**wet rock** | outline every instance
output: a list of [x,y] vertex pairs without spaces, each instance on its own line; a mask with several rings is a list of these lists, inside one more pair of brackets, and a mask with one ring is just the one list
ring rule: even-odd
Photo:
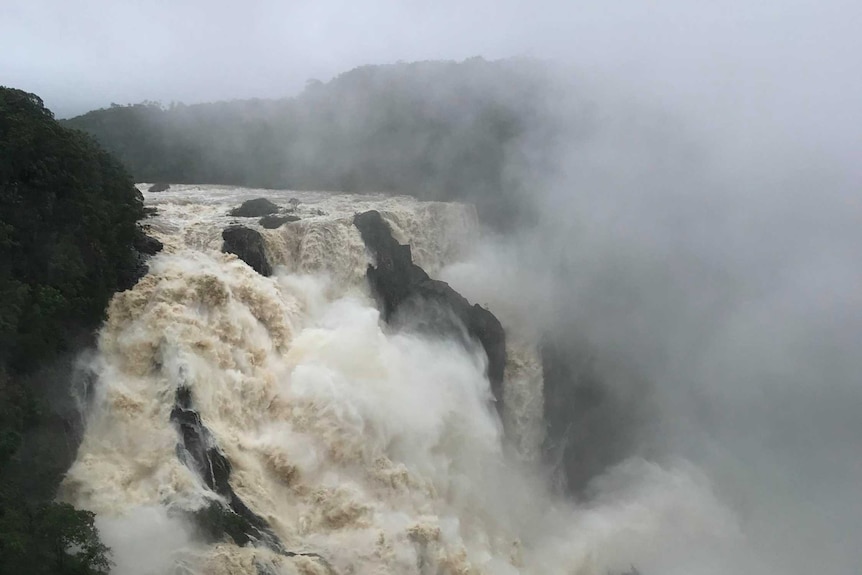
[[193,514],[203,533],[213,540],[218,540],[227,535],[241,546],[251,542],[259,542],[279,553],[285,553],[285,549],[265,520],[249,509],[233,490],[229,482],[232,469],[229,461],[216,444],[209,430],[204,426],[198,413],[193,407],[189,388],[183,385],[177,389],[174,407],[169,418],[177,427],[182,440],[177,449],[178,456],[182,462],[199,476],[207,487],[227,501],[227,507],[216,500]]
[[243,226],[232,226],[225,229],[222,234],[223,240],[222,252],[231,253],[236,255],[261,275],[268,276],[272,275],[272,269],[267,259],[263,239],[260,232]]
[[258,198],[245,201],[240,207],[233,209],[230,213],[231,216],[240,217],[260,217],[279,212],[279,206],[265,198]]
[[210,431],[202,422],[200,414],[194,409],[190,387],[182,383],[175,393],[175,403],[169,418],[177,427],[182,441],[177,446],[177,455],[186,466],[197,474],[208,488],[221,497],[221,501],[214,500],[189,515],[207,541],[214,543],[230,537],[238,546],[253,545],[262,545],[279,554],[290,557],[303,556],[314,558],[330,573],[335,573],[326,559],[317,553],[291,551],[286,548],[265,519],[252,511],[234,491],[229,481],[232,469],[230,462],[218,446]]
[[259,224],[266,229],[276,229],[286,223],[298,221],[302,218],[294,215],[282,215],[272,214],[263,217],[259,220]]
[[167,183],[155,183],[148,188],[148,191],[152,193],[162,192],[166,191],[170,189],[170,185]]
[[467,339],[474,339],[480,343],[488,358],[487,373],[496,402],[497,409],[502,410],[502,386],[506,360],[505,333],[500,323],[492,313],[477,304],[473,305],[445,282],[433,279],[420,267],[413,263],[410,245],[400,245],[392,236],[389,226],[378,212],[374,210],[354,215],[354,224],[359,230],[366,246],[375,256],[377,265],[367,267],[367,278],[381,304],[383,318],[386,322],[405,324],[421,330],[460,336],[465,328]]
[[128,272],[124,272],[119,279],[118,284],[119,291],[125,291],[130,289],[136,285],[149,271],[149,267],[146,262],[150,257],[135,250],[130,250],[134,261],[134,265]]
[[155,238],[146,234],[144,231],[139,229],[133,240],[133,248],[140,253],[152,256],[161,251],[163,248],[162,242]]
[[149,266],[146,264],[150,257],[154,255],[163,249],[163,244],[157,239],[146,234],[142,229],[138,228],[135,235],[131,252],[135,263],[131,269],[120,278],[119,285],[120,291],[124,291],[130,289],[149,272]]

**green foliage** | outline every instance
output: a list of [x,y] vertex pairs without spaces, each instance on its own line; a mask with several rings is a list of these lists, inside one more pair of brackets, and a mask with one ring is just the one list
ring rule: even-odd
[[51,501],[70,454],[67,422],[49,409],[50,399],[41,390],[25,383],[30,372],[53,361],[78,334],[92,330],[101,321],[109,297],[130,278],[136,263],[132,245],[143,210],[140,196],[125,169],[86,134],[62,127],[36,95],[0,86],[0,573],[54,573],[83,575],[108,573],[107,548],[100,542],[91,513]]
[[63,349],[71,326],[96,325],[109,298],[135,264],[130,248],[142,210],[141,202],[129,176],[119,164],[86,135],[60,126],[37,96],[13,89],[0,88],[0,344],[0,361],[20,370]]
[[462,62],[425,62],[387,66],[367,66],[352,70],[325,84],[312,80],[301,95],[293,99],[236,101],[165,108],[149,103],[98,110],[67,121],[65,125],[88,131],[127,165],[138,181],[235,184],[262,187],[404,193],[427,199],[465,199],[477,202],[482,216],[493,223],[506,224],[527,205],[523,193],[537,176],[524,157],[524,142],[531,136],[530,148],[539,158],[543,152],[537,142],[550,141],[553,136],[532,131],[553,128],[553,123],[537,121],[551,108],[545,98],[549,77],[537,63],[517,60],[489,62],[477,58]]
[[0,568],[3,573],[26,573],[30,575],[96,575],[107,574],[110,570],[109,550],[100,540],[94,521],[94,516],[91,512],[78,510],[67,504],[49,502],[38,504],[23,503],[3,492],[0,497]]

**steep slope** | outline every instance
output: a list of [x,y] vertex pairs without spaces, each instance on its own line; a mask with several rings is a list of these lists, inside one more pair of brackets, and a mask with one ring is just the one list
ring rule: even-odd
[[135,225],[143,213],[141,198],[123,167],[86,135],[60,126],[36,95],[0,86],[0,511],[0,572],[93,573],[106,570],[105,552],[93,526],[93,515],[52,501],[57,485],[73,457],[81,433],[79,416],[74,405],[79,391],[86,388],[86,378],[74,377],[74,353],[90,342],[113,292],[130,286],[142,270],[142,255],[136,248],[151,252],[157,249]]

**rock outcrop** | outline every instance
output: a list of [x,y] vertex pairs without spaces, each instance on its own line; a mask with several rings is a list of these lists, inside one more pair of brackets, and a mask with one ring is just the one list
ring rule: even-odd
[[227,536],[241,547],[251,543],[265,546],[277,553],[290,557],[305,556],[317,560],[328,572],[334,573],[329,563],[319,554],[288,551],[279,538],[272,530],[266,520],[252,511],[235,492],[230,484],[232,467],[192,404],[191,390],[184,384],[176,390],[175,403],[169,418],[177,427],[181,440],[177,447],[177,455],[185,465],[196,473],[210,490],[219,495],[226,504],[215,500],[192,514],[192,518],[197,524],[202,534],[213,542],[222,540]]
[[287,223],[301,220],[299,216],[289,214],[287,215],[270,214],[261,218],[258,223],[265,229],[276,229]]
[[175,405],[170,414],[170,419],[177,427],[182,440],[177,449],[180,460],[197,474],[208,488],[227,501],[227,508],[215,501],[198,512],[197,516],[202,526],[212,537],[217,539],[226,534],[241,546],[251,542],[260,542],[277,552],[283,553],[284,549],[277,537],[271,530],[266,521],[248,508],[232,489],[229,480],[232,468],[224,454],[217,446],[208,429],[204,426],[198,413],[192,408],[191,393],[188,387],[180,386],[176,393]]
[[148,188],[148,191],[152,193],[162,192],[166,191],[170,189],[170,184],[164,183],[155,183]]
[[139,229],[133,240],[133,246],[136,251],[150,256],[154,255],[162,250],[163,246],[162,242],[155,238],[146,234],[144,231]]
[[231,210],[230,215],[236,217],[260,217],[277,213],[280,209],[278,205],[265,198],[258,198],[246,201],[239,207]]
[[119,289],[123,291],[131,288],[150,271],[146,261],[164,248],[161,241],[146,234],[146,232],[139,227],[136,231],[133,241],[132,249],[135,260],[135,267],[121,279]]
[[480,343],[488,358],[487,373],[498,410],[502,410],[502,386],[506,360],[505,333],[500,323],[492,313],[477,304],[473,305],[446,283],[429,277],[425,271],[413,262],[410,245],[401,245],[392,237],[390,228],[378,211],[368,211],[354,216],[354,224],[359,230],[366,246],[375,256],[377,266],[368,266],[367,279],[380,301],[384,321],[392,323],[409,322],[411,327],[431,331],[462,335],[464,329],[468,339],[474,339]]
[[268,276],[272,275],[272,269],[266,256],[263,239],[260,232],[243,226],[232,226],[225,229],[222,234],[223,240],[222,252],[231,253],[236,255],[261,275]]

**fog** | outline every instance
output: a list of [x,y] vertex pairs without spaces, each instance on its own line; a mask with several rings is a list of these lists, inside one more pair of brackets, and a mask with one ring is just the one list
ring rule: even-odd
[[[688,118],[682,126],[642,121],[652,115],[611,106],[611,115],[590,142],[563,154],[563,176],[552,184],[547,206],[554,229],[571,230],[560,258],[565,264],[556,302],[567,302],[569,313],[565,314],[600,352],[627,363],[650,382],[649,419],[662,422],[647,443],[663,457],[682,455],[704,467],[719,493],[738,512],[744,532],[771,572],[847,572],[859,565],[860,556],[849,541],[862,527],[862,516],[854,493],[862,478],[858,460],[862,430],[854,411],[862,399],[859,381],[862,365],[852,349],[862,336],[862,310],[858,293],[862,271],[858,258],[860,207],[853,194],[861,179],[828,145],[816,148],[806,141],[781,141],[766,122],[750,121],[747,129]],[[786,121],[784,131],[808,133],[806,127]]]
[[[861,566],[862,504],[857,494],[862,481],[862,359],[856,349],[862,339],[862,203],[858,197],[862,176],[862,78],[858,73],[862,43],[856,30],[862,14],[859,2],[765,1],[632,3],[615,0],[598,3],[438,2],[434,4],[319,2],[303,6],[261,1],[247,8],[228,2],[135,3],[34,1],[4,4],[0,28],[0,82],[40,94],[61,118],[115,102],[150,100],[191,102],[294,95],[312,78],[327,79],[356,65],[430,59],[498,58],[525,55],[552,62],[564,96],[546,103],[548,117],[560,118],[562,136],[541,163],[551,168],[533,183],[538,225],[503,236],[491,235],[472,261],[444,271],[444,277],[471,299],[554,335],[561,344],[589,348],[604,383],[623,399],[612,406],[616,428],[625,430],[625,456],[644,456],[663,464],[684,459],[701,469],[738,522],[752,559],[702,554],[703,572],[848,574]],[[549,147],[528,136],[519,143],[524,156]],[[606,487],[599,479],[585,494],[600,500]]]
[[[462,269],[449,270],[449,279],[474,297],[500,301],[526,301],[543,316],[538,321],[573,349],[590,348],[602,384],[615,389],[598,409],[614,423],[600,426],[605,440],[577,448],[582,461],[594,462],[592,451],[624,450],[667,464],[682,456],[706,472],[719,498],[733,510],[745,542],[745,551],[668,551],[676,560],[655,563],[671,570],[693,555],[701,565],[693,572],[844,573],[859,567],[862,556],[851,542],[862,529],[862,511],[855,493],[862,482],[862,428],[856,415],[862,402],[862,362],[853,350],[862,337],[862,304],[858,290],[862,276],[859,254],[862,207],[855,196],[862,178],[850,158],[858,148],[858,128],[838,124],[860,111],[849,107],[829,109],[824,99],[814,106],[819,122],[791,109],[799,93],[771,99],[772,114],[757,115],[760,93],[734,107],[720,102],[728,93],[694,101],[684,89],[641,96],[632,80],[593,75],[570,84],[570,113],[587,117],[556,152],[548,178],[535,191],[542,212],[538,229],[490,243],[481,259],[516,262],[522,278],[495,285],[493,274],[472,278]],[[599,477],[585,492],[600,497],[606,481]],[[826,95],[839,90],[840,80],[834,77],[829,85],[816,88]]]
[[[860,118],[857,107],[862,81],[854,71],[861,43],[854,31],[862,7],[849,0],[744,2],[740,0],[718,3],[674,0],[662,3],[604,2],[436,2],[432,4],[393,1],[289,3],[263,0],[246,7],[225,1],[142,2],[6,0],[0,22],[0,76],[3,82],[38,93],[61,118],[110,104],[149,100],[194,102],[247,97],[276,97],[295,94],[309,78],[324,79],[361,64],[430,59],[461,59],[477,55],[490,59],[519,55],[554,59],[576,64],[580,72],[610,76],[638,87],[638,97],[672,98],[677,106],[696,102],[700,112],[723,112],[721,122],[745,126],[751,118],[774,119],[785,128],[774,137],[818,136],[817,146],[848,132],[823,133],[824,124],[833,130]],[[793,130],[784,121],[793,117]]]

